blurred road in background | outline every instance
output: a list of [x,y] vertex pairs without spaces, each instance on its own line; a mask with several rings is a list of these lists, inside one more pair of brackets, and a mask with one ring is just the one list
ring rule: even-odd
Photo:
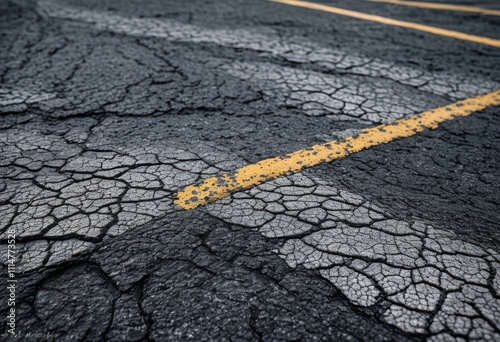
[[0,225],[3,271],[0,307],[4,318],[10,313],[8,285],[15,283],[15,333],[36,335],[33,340],[82,341],[247,341],[428,341],[500,340],[500,4],[494,0],[450,0],[434,2],[397,0],[253,1],[95,0],[8,0],[0,2]]

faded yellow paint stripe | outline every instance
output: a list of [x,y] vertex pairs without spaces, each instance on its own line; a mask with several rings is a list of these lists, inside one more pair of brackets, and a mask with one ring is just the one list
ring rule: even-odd
[[496,10],[490,9],[471,6],[461,5],[442,3],[437,3],[417,1],[395,0],[366,0],[373,2],[378,2],[394,4],[405,6],[433,9],[454,11],[475,13],[489,15],[500,16],[500,10]]
[[270,0],[268,1],[311,9],[323,11],[364,20],[395,26],[407,28],[439,35],[473,42],[487,45],[495,47],[500,47],[500,40],[491,38],[473,35],[426,25],[389,18],[340,8],[304,1],[289,0]]
[[254,164],[248,165],[230,173],[226,173],[216,177],[209,178],[198,184],[191,185],[178,192],[175,203],[185,209],[192,209],[218,199],[226,197],[232,193],[257,185],[284,175],[292,174],[300,171],[305,168],[332,161],[377,145],[388,143],[396,139],[412,136],[427,129],[436,129],[440,123],[462,116],[467,116],[474,112],[479,111],[489,106],[500,106],[500,89],[490,93],[461,101],[407,118],[363,130],[360,134],[338,141],[332,141],[296,151],[286,155],[263,160]]

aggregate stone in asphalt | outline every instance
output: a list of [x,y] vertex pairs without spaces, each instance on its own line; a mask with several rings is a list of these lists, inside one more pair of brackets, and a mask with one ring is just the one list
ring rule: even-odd
[[[438,128],[269,181],[189,211],[174,204],[176,193],[187,186],[258,161],[322,143],[355,135],[365,129],[500,89],[500,49],[491,46],[262,0],[186,1],[143,1],[9,0],[0,3],[0,221],[2,268],[0,306],[6,335],[9,310],[8,245],[10,232],[15,231],[16,333],[37,335],[30,340],[85,341],[255,341],[488,341],[500,340],[500,127],[498,105],[445,123]],[[323,4],[500,40],[499,16],[438,10],[359,0],[328,0]],[[461,1],[467,5],[499,9],[495,1]]]

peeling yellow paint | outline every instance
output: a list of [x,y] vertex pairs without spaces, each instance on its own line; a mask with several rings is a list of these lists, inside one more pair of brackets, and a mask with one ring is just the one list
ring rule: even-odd
[[381,16],[364,13],[320,4],[310,2],[293,0],[270,0],[268,1],[294,6],[317,10],[323,11],[364,20],[380,23],[388,25],[397,26],[417,30],[443,36],[464,40],[496,47],[500,47],[500,40],[491,38],[473,35],[426,25],[389,18]]
[[451,4],[443,3],[437,3],[417,1],[395,0],[368,0],[366,1],[377,2],[395,4],[399,5],[415,7],[433,9],[454,11],[476,13],[489,15],[500,16],[500,10],[496,10],[478,7],[462,5]]
[[427,129],[436,129],[440,123],[462,116],[467,116],[474,112],[479,111],[487,107],[500,105],[500,89],[487,94],[464,100],[410,117],[363,130],[360,134],[338,141],[333,141],[323,144],[315,145],[286,155],[268,159],[243,167],[231,173],[227,173],[216,177],[209,178],[198,184],[191,185],[178,192],[175,203],[185,209],[192,209],[210,202],[227,196],[234,192],[257,185],[281,176],[295,173],[305,168],[332,161],[377,145],[388,143],[396,139],[412,136]]

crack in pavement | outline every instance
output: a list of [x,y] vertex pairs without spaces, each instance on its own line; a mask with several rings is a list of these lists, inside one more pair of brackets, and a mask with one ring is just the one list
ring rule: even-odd
[[286,40],[271,32],[259,32],[259,28],[249,29],[212,29],[165,19],[145,18],[129,18],[114,14],[103,13],[61,5],[50,0],[43,0],[38,3],[38,8],[44,13],[51,17],[85,22],[94,25],[96,29],[100,30],[141,37],[155,37],[175,41],[198,43],[212,43],[235,48],[242,48],[268,54],[274,57],[278,56],[292,63],[309,63],[334,71],[342,71],[354,74],[376,77],[382,77],[438,95],[445,95],[453,99],[465,98],[497,89],[499,84],[490,80],[467,77],[461,78],[446,72],[432,72],[420,70],[405,66],[392,64],[379,59],[344,52],[302,40],[291,38]]
[[282,177],[208,205],[207,210],[213,215],[230,223],[255,229],[268,238],[285,240],[278,252],[291,268],[302,267],[316,270],[344,294],[355,305],[366,307],[377,305],[388,307],[381,316],[384,321],[408,333],[427,335],[432,342],[460,338],[475,340],[495,340],[499,338],[498,314],[500,287],[500,254],[460,240],[455,234],[442,230],[422,221],[407,222],[395,219],[385,210],[365,200],[361,196],[331,187],[318,180],[299,173],[292,176]]
[[331,141],[324,144],[311,146],[285,155],[260,161],[254,164],[247,165],[235,171],[204,180],[199,184],[190,185],[178,193],[175,203],[185,209],[192,209],[217,199],[223,198],[236,191],[254,186],[283,175],[292,174],[306,168],[329,162],[363,150],[382,144],[386,144],[400,138],[406,138],[422,132],[427,129],[436,129],[440,123],[460,117],[467,116],[475,112],[483,110],[488,106],[500,106],[500,89],[494,92],[467,99],[442,107],[375,127],[365,129],[359,133],[339,141]]
[[[228,223],[254,229],[268,239],[280,239],[281,247],[276,251],[291,268],[303,267],[316,271],[345,295],[346,299],[360,307],[384,307],[380,319],[406,332],[426,335],[437,341],[454,336],[475,339],[498,339],[498,299],[500,288],[500,255],[493,251],[458,239],[456,235],[421,221],[404,221],[393,218],[387,211],[352,193],[332,187],[320,180],[300,173],[292,176],[282,177],[208,205],[206,209],[213,216]],[[182,185],[246,163],[218,146],[194,145],[185,148],[174,148],[167,140],[164,147],[158,145],[138,147],[134,140],[118,145],[90,137],[85,151],[57,136],[34,134],[28,136],[14,129],[2,136],[2,205],[1,228],[14,227],[18,232],[22,256],[18,266],[20,271],[25,272],[78,260],[92,251],[107,236],[116,237],[175,211],[170,198]],[[41,295],[38,300],[43,302],[49,299]],[[90,120],[87,124],[91,128],[96,123]]]
[[[0,216],[1,252],[6,248],[5,233],[10,227],[17,230],[19,296],[16,305],[19,331],[62,333],[61,341],[108,340],[343,340],[420,341],[479,340],[498,339],[499,255],[493,236],[498,207],[495,109],[444,124],[442,129],[366,151],[336,162],[335,173],[326,164],[292,176],[282,177],[189,212],[173,206],[174,194],[183,187],[287,151],[357,134],[364,128],[500,88],[495,68],[489,67],[496,55],[478,46],[461,64],[456,61],[456,48],[433,45],[418,50],[398,38],[372,32],[370,36],[328,39],[331,32],[340,32],[341,25],[295,17],[285,10],[278,19],[268,12],[275,6],[266,2],[254,9],[258,16],[245,16],[253,2],[230,0],[231,14],[222,9],[223,25],[211,15],[204,1],[169,5],[167,12],[158,9],[155,2],[132,3],[99,1],[78,7],[45,0],[0,3],[1,28],[0,51]],[[6,301],[0,301],[2,312],[7,312]],[[347,33],[360,28],[342,27]],[[357,49],[368,41],[378,43]],[[465,227],[448,226],[446,220]]]

